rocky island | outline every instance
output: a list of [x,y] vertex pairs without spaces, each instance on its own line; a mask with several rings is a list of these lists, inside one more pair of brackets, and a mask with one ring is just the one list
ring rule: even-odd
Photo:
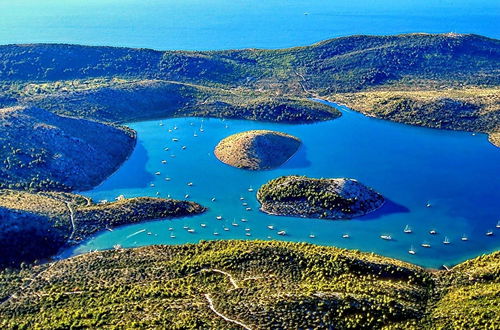
[[301,217],[335,219],[349,219],[358,216],[364,215],[377,209],[384,204],[383,196],[353,179],[340,178],[334,179],[318,179],[301,176],[284,176],[270,181],[262,186],[256,195],[261,205],[261,210],[269,214]]
[[217,158],[224,163],[239,168],[251,170],[265,170],[278,167],[284,163],[292,156],[293,156],[300,146],[301,142],[298,138],[284,133],[267,130],[253,130],[232,135],[222,140],[216,147],[214,152]]

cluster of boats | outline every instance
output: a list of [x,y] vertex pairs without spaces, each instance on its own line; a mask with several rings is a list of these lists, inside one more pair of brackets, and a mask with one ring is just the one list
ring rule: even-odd
[[[445,245],[448,245],[452,243],[446,235],[442,243]],[[424,242],[420,245],[425,248],[431,248],[431,244],[427,242]],[[408,251],[409,254],[415,255],[416,251],[412,245]],[[403,231],[405,233],[412,233],[412,232],[411,228],[407,225]],[[460,239],[460,240],[465,242],[469,240],[467,236],[463,234]],[[493,236],[494,234],[495,233],[491,230],[486,231],[486,236]],[[434,235],[438,234],[436,233],[438,232],[434,229],[429,230],[429,234]],[[496,228],[500,230],[500,221],[496,223]],[[383,236],[382,234],[381,238],[385,238]]]
[[[284,230],[277,230],[274,225],[268,225],[267,228],[280,236],[286,236],[288,233]],[[246,211],[251,211],[252,209],[244,197],[240,197],[240,202]],[[382,240],[390,241],[394,240],[391,234],[384,234],[379,236]],[[204,132],[203,121],[199,128],[195,130],[193,136],[197,138],[198,132],[200,133]],[[403,228],[403,233],[408,234],[412,234],[413,230],[408,224]],[[182,227],[189,233],[196,233],[196,229],[186,226]],[[450,239],[445,235],[442,244],[447,245],[451,244]],[[431,244],[425,241],[419,245],[424,248],[431,248]],[[414,255],[417,253],[415,249],[412,245],[408,251],[409,254]],[[427,232],[431,235],[438,235],[438,231],[435,229],[431,229]],[[245,228],[245,236],[251,236],[251,228]],[[233,219],[230,225],[237,228],[240,224]],[[170,227],[169,229],[171,238],[175,238],[174,232],[174,228]],[[348,239],[351,237],[349,233],[345,233],[340,236],[344,239]],[[470,239],[464,234],[460,238],[461,241],[465,242]],[[489,230],[484,233],[488,236],[493,236],[495,231]],[[250,185],[246,190],[251,193],[254,192],[254,188]],[[230,226],[223,226],[222,231],[230,231]],[[223,216],[218,214],[215,218],[219,221],[223,220]],[[179,138],[174,137],[170,140],[173,142],[180,142]],[[174,125],[172,129],[168,129],[169,133],[179,128]],[[424,205],[428,208],[433,206],[429,201]],[[201,222],[200,227],[203,228],[207,228],[207,224]],[[194,186],[193,182],[188,182],[186,186],[190,187]],[[220,235],[219,231],[214,231],[212,235],[216,236]],[[307,236],[312,239],[317,237],[312,233]],[[498,221],[495,228],[500,229],[500,221]],[[158,171],[154,174],[158,176],[162,175],[161,171]],[[167,160],[161,160],[161,164],[167,164]],[[116,198],[118,200],[125,198],[121,195]],[[243,218],[241,220],[242,223],[247,222],[247,219]],[[165,181],[169,181],[172,179],[165,176]],[[187,149],[187,145],[180,148],[183,150]],[[211,201],[215,202],[216,198],[212,196]],[[185,198],[189,198],[189,194],[186,193]],[[161,121],[160,126],[165,125]],[[170,150],[166,146],[165,151]],[[154,187],[154,183],[151,183],[151,187]],[[172,153],[171,157],[176,157]],[[227,123],[224,127],[228,128]],[[194,126],[192,122],[189,125]],[[156,195],[160,195],[158,191]]]

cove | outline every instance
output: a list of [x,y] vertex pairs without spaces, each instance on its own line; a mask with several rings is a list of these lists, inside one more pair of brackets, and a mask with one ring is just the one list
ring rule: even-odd
[[[200,118],[179,118],[131,123],[127,125],[138,132],[138,141],[136,149],[122,167],[99,186],[84,194],[96,200],[112,200],[121,194],[126,197],[151,196],[169,197],[196,201],[210,209],[200,216],[168,220],[161,220],[126,226],[103,232],[77,246],[66,251],[60,256],[67,257],[95,250],[109,249],[118,244],[125,248],[156,244],[183,244],[215,239],[278,239],[368,251],[431,268],[450,266],[475,256],[497,250],[500,245],[500,230],[495,228],[500,216],[500,150],[489,143],[486,135],[415,127],[367,117],[342,106],[329,103],[342,111],[343,116],[336,120],[304,125],[291,125],[238,120],[227,120]],[[292,174],[305,175],[311,177],[342,177],[355,178],[384,195],[389,200],[381,209],[368,215],[350,220],[335,221],[271,216],[260,212],[255,195],[258,188],[267,181],[279,176]],[[287,163],[275,170],[255,172],[233,168],[218,161],[212,151],[221,139],[235,133],[254,129],[276,130],[294,135],[302,140],[303,146]],[[407,235],[402,231],[406,225],[412,226],[413,233]],[[382,241],[379,235],[392,235],[393,241]],[[286,230],[287,236],[276,235],[279,230]],[[407,254],[411,246],[415,249],[416,255]],[[442,244],[445,236],[452,242],[448,245]],[[487,230],[495,231],[493,236],[485,236]],[[190,234],[184,227],[194,228],[195,232]],[[421,247],[422,242],[430,244],[430,248]],[[429,230],[437,230],[437,235],[430,235]],[[341,237],[346,233],[350,235],[349,240]],[[465,233],[469,241],[460,240]],[[271,224],[276,230],[267,229]]]

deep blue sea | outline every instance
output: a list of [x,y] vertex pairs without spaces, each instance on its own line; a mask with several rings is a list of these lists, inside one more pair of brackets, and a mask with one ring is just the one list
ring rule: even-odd
[[500,1],[496,0],[324,0],[19,0],[0,0],[0,44],[13,43],[53,42],[171,49],[199,50],[241,48],[278,48],[305,45],[329,38],[357,34],[367,34],[382,35],[417,32],[440,33],[454,32],[461,33],[474,33],[496,38],[500,36],[499,16],[500,10]]
[[[138,133],[138,145],[130,159],[113,175],[100,186],[86,194],[97,200],[147,195],[191,199],[211,208],[206,214],[189,218],[158,221],[118,228],[101,234],[64,254],[68,255],[120,245],[127,247],[151,244],[176,244],[211,239],[283,239],[371,251],[428,267],[454,264],[474,256],[500,249],[500,230],[494,228],[500,218],[500,150],[488,143],[485,135],[420,128],[371,119],[342,107],[343,117],[329,122],[295,126],[244,121],[189,118],[129,123]],[[500,1],[430,0],[329,1],[325,0],[145,0],[43,0],[0,0],[0,44],[48,42],[172,49],[199,50],[242,48],[278,48],[305,45],[329,38],[357,34],[383,35],[416,32],[441,33],[445,32],[474,33],[496,38],[500,37],[499,15]],[[348,221],[330,221],[270,216],[259,212],[255,192],[261,184],[276,176],[298,174],[314,177],[348,177],[357,179],[386,196],[389,202],[377,212]],[[298,136],[304,143],[299,152],[282,167],[273,171],[251,172],[232,168],[219,162],[213,155],[213,149],[220,139],[240,131],[259,128],[279,130]],[[403,234],[406,224],[413,228],[413,234]],[[379,235],[392,235],[393,241],[380,240]],[[277,230],[286,230],[288,236],[277,236]],[[446,235],[452,242],[448,245],[441,244]],[[488,237],[484,234],[491,229],[496,235]],[[185,226],[195,229],[195,233],[187,233]],[[430,248],[420,247],[423,242],[431,244]],[[412,245],[416,255],[407,254]],[[428,230],[437,230],[438,235],[430,235]],[[267,225],[274,225],[276,230],[268,230]],[[469,240],[465,242],[460,239],[465,234]],[[348,232],[350,239],[341,238]]]

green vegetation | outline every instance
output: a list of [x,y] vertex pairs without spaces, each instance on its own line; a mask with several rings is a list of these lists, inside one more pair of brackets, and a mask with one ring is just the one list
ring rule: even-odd
[[254,130],[235,134],[225,138],[219,142],[214,151],[217,158],[221,161],[229,165],[240,168],[252,170],[263,170],[278,167],[287,161],[298,149],[301,143],[299,139],[293,136],[284,133],[267,130]]
[[373,90],[364,92],[331,94],[328,98],[335,102],[344,104],[367,115],[403,123],[436,128],[471,131],[490,133],[490,141],[500,147],[500,143],[494,139],[500,132],[500,88],[481,88],[473,87],[433,90],[423,90],[417,85],[411,89],[399,90],[400,86],[394,86],[389,90]]
[[[191,52],[66,45],[0,45],[0,157],[0,188],[67,191],[94,187],[117,168],[129,154],[135,142],[135,133],[116,124],[134,120],[186,116],[204,116],[299,123],[333,119],[340,115],[337,110],[307,99],[313,95],[332,99],[374,116],[415,125],[490,133],[490,140],[498,145],[499,131],[500,41],[475,35],[440,34],[414,34],[394,36],[356,36],[329,40],[310,46],[279,50],[244,50]],[[15,269],[5,268],[0,274],[0,328],[111,328],[115,327],[166,328],[234,328],[241,324],[256,328],[493,328],[500,322],[497,310],[500,303],[500,252],[466,262],[447,272],[428,272],[415,266],[375,255],[311,245],[280,242],[214,242],[180,246],[154,246],[138,249],[97,252],[49,264],[27,266],[23,264],[53,256],[59,249],[108,227],[151,219],[202,213],[204,208],[195,203],[149,198],[139,198],[98,205],[82,196],[53,192],[31,193],[2,189],[0,195],[0,266],[19,266]],[[289,176],[271,181],[257,192],[264,211],[276,214],[333,218],[346,218],[372,211],[384,203],[382,196],[354,181],[340,179],[318,180]],[[342,195],[337,188],[347,185],[349,195]]]
[[372,211],[383,205],[384,199],[381,195],[371,189],[352,179],[320,179],[308,178],[304,176],[284,176],[272,180],[262,186],[257,193],[257,197],[261,205],[261,210],[267,213],[279,215],[334,219],[343,219],[363,215]]
[[[0,327],[5,328],[59,328],[80,327],[103,328],[119,327],[160,328],[216,328],[221,329],[240,328],[232,320],[254,329],[283,328],[379,328],[383,327],[416,329],[441,327],[450,328],[488,328],[498,324],[499,253],[473,260],[456,267],[450,272],[428,272],[416,266],[371,254],[301,243],[248,241],[218,241],[176,246],[154,246],[132,249],[97,252],[54,263],[17,270],[6,270],[0,273],[0,312]],[[462,299],[453,306],[453,313],[447,313],[441,305],[447,303],[448,295],[460,293],[463,287],[478,286],[490,286],[491,299],[483,306],[473,299]],[[492,270],[482,278],[469,279],[467,273],[482,272],[486,269]],[[209,298],[217,312],[232,321],[226,321],[210,309]]]
[[[90,188],[99,183],[123,161],[133,147],[133,133],[124,129],[64,118],[65,126],[86,125],[92,134],[80,136],[69,127],[61,127],[61,117],[50,117],[48,113],[109,123],[182,116],[202,116],[300,123],[304,123],[337,118],[340,114],[337,110],[307,99],[313,95],[346,103],[354,108],[382,118],[413,124],[442,128],[470,130],[492,133],[491,141],[496,142],[494,132],[500,132],[498,87],[500,83],[500,41],[475,35],[439,34],[411,34],[394,36],[357,36],[333,39],[309,46],[278,50],[258,50],[254,49],[206,52],[160,51],[137,49],[50,44],[0,46],[0,108],[21,105],[29,108],[36,107],[47,111],[20,117],[14,126],[15,118],[3,115],[10,110],[1,110],[2,148],[0,158],[3,169],[0,173],[0,187],[40,190],[69,190]],[[36,121],[36,138],[33,143],[17,137],[26,137],[25,130],[31,129]],[[110,139],[99,138],[107,145],[99,145],[99,141],[89,140],[91,136],[105,136]],[[76,147],[84,158],[78,163],[73,155]]]
[[438,293],[438,298],[432,304],[432,308],[429,318],[438,328],[444,327],[445,328],[462,329],[466,328],[487,329],[493,328],[500,323],[500,314],[497,312],[500,306],[500,251],[479,257],[465,262],[455,267],[449,272],[443,272],[438,274],[438,281],[441,287]]
[[228,87],[220,88],[160,80],[133,80],[100,78],[89,80],[76,80],[38,83],[4,84],[2,93],[16,99],[21,103],[46,109],[61,115],[86,118],[107,122],[126,122],[157,118],[189,116],[199,116],[298,123],[312,122],[337,118],[341,112],[330,107],[304,98],[272,93],[268,91],[260,91],[242,87],[234,88]]
[[[194,115],[218,116],[262,120],[300,122],[335,118],[326,114],[315,116],[316,110],[328,111],[303,99],[304,96],[316,95],[325,97],[340,93],[355,93],[373,89],[382,90],[406,89],[418,86],[418,90],[441,91],[443,99],[453,99],[453,89],[476,86],[494,88],[499,86],[500,41],[475,35],[441,34],[409,34],[394,36],[356,36],[332,39],[311,46],[277,50],[258,50],[254,49],[206,52],[160,51],[137,49],[48,44],[0,46],[0,104],[7,106],[18,103],[34,104],[64,114],[114,122],[171,116]],[[417,120],[411,123],[433,126],[431,118],[443,116],[452,118],[461,125],[444,125],[434,127],[489,130],[493,127],[480,127],[470,122],[462,113],[478,107],[460,106],[445,102],[436,106],[436,110],[427,115],[428,120]],[[407,105],[403,98],[401,107],[423,112],[424,107]],[[492,100],[492,106],[498,110],[498,100]],[[400,121],[409,122],[410,114]],[[452,112],[441,115],[448,110]]]
[[32,107],[12,107],[0,109],[0,188],[43,190],[81,190],[88,189],[98,184],[117,169],[128,156],[135,145],[135,133],[128,129],[115,127],[91,121],[65,117],[54,114],[48,111]]
[[3,64],[0,74],[0,80],[16,82],[52,81],[112,77],[168,80],[209,85],[247,86],[277,90],[299,90],[302,75],[308,88],[321,94],[362,90],[369,87],[412,77],[416,79],[430,79],[448,84],[485,85],[499,85],[498,66],[500,47],[500,41],[475,35],[441,34],[408,34],[393,36],[356,36],[332,39],[311,46],[277,50],[257,50],[253,49],[221,51],[197,52],[170,51],[164,52],[154,50],[51,44],[0,46],[0,60]]
[[75,244],[99,231],[125,224],[136,223],[148,220],[186,216],[201,213],[206,209],[194,202],[144,197],[140,198],[124,199],[114,202],[102,204],[95,204],[89,199],[83,196],[66,193],[31,193],[13,190],[0,190],[0,255],[0,267],[8,265],[15,266],[22,262],[29,262],[50,257],[60,249],[70,244]]

